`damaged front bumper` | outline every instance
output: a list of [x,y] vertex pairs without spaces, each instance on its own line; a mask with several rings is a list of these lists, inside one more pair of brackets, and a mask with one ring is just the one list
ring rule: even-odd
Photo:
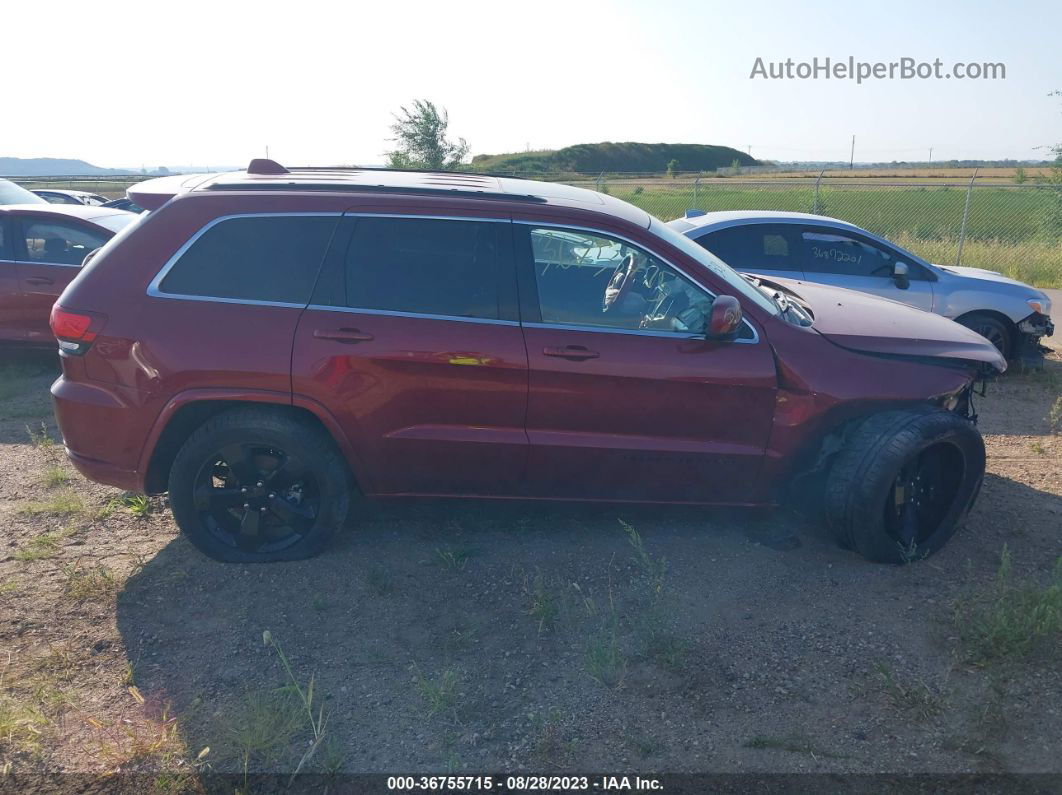
[[1042,369],[1044,365],[1044,357],[1051,350],[1040,343],[1042,338],[1052,336],[1054,332],[1054,326],[1049,316],[1035,312],[1017,324],[1019,336],[1015,344],[1012,358],[1025,368],[1034,369]]

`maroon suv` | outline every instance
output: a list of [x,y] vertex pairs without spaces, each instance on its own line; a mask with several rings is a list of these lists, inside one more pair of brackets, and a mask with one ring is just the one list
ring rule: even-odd
[[192,542],[211,557],[231,561],[291,560],[318,553],[346,519],[353,489],[371,496],[445,496],[715,504],[761,506],[792,500],[818,507],[840,542],[877,561],[901,561],[935,552],[950,537],[976,497],[984,472],[984,445],[972,421],[971,395],[975,380],[1006,365],[994,347],[980,336],[944,318],[851,291],[797,282],[749,282],[701,247],[641,210],[606,195],[560,185],[478,175],[367,170],[287,170],[272,161],[254,161],[245,173],[156,179],[130,189],[130,198],[151,212],[103,249],[61,296],[51,317],[64,368],[52,391],[67,451],[78,469],[93,480],[146,493],[168,492],[176,520]]

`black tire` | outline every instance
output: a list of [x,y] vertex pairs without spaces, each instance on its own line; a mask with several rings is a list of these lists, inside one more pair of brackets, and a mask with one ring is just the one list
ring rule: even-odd
[[974,331],[994,344],[1004,357],[1010,358],[1013,345],[1012,332],[1007,323],[992,315],[980,312],[975,312],[959,318],[955,321]]
[[352,486],[349,470],[330,436],[315,424],[268,408],[237,408],[215,416],[198,428],[178,451],[169,475],[170,502],[177,525],[197,548],[210,557],[225,562],[250,563],[304,559],[320,553],[347,518]]
[[874,415],[850,430],[827,475],[824,505],[826,522],[840,545],[854,549],[871,561],[896,564],[924,558],[940,550],[961,524],[979,492],[985,469],[985,450],[982,436],[971,422],[949,411],[928,408],[924,409],[889,411]]

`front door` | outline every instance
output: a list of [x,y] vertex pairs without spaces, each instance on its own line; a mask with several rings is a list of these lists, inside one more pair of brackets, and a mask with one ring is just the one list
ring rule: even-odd
[[[803,268],[807,280],[873,294],[927,311],[933,310],[933,292],[930,277],[920,265],[902,257],[899,252],[866,236],[835,227],[810,226],[801,229]],[[892,277],[897,262],[908,266],[908,281],[905,287]]]
[[54,341],[48,324],[52,306],[69,283],[77,274],[86,255],[104,244],[109,237],[98,230],[79,224],[40,219],[25,216],[14,223],[18,230],[18,276],[21,293],[20,306],[20,319],[25,341],[34,344],[50,344]]
[[375,494],[510,495],[518,490],[526,462],[527,359],[516,309],[511,223],[508,217],[468,220],[422,216],[387,217],[369,215],[345,217],[310,304],[300,319],[293,352],[292,385],[297,400],[313,399],[333,413],[353,447],[360,487]]
[[[527,422],[530,450],[527,491],[534,496],[622,500],[686,501],[741,504],[753,500],[774,410],[776,383],[774,360],[767,342],[746,322],[739,338],[728,342],[706,340],[698,331],[684,327],[692,307],[707,314],[713,295],[657,256],[616,236],[606,233],[516,224],[522,271],[521,294],[530,376]],[[617,292],[613,276],[629,270],[632,276]]]

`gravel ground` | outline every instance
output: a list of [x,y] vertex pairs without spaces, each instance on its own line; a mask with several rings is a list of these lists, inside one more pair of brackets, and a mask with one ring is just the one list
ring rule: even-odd
[[[48,412],[47,387],[54,375],[48,359],[10,364],[0,378],[0,666],[0,765],[11,775],[36,771],[148,771],[156,788],[195,789],[201,771],[291,771],[314,748],[303,769],[388,772],[578,771],[795,772],[1062,772],[1062,670],[1057,632],[1017,659],[986,662],[969,651],[970,606],[990,592],[1006,544],[1016,578],[1045,585],[1062,550],[1062,437],[1051,433],[1047,416],[1062,391],[1062,357],[1055,351],[1044,374],[1006,375],[978,405],[989,451],[987,483],[965,527],[936,557],[901,568],[868,564],[795,517],[681,508],[630,508],[446,502],[358,505],[354,527],[322,558],[299,563],[250,567],[218,564],[203,557],[180,537],[161,498],[142,505],[82,479],[64,462]],[[313,727],[292,704],[279,648],[303,689],[314,676],[313,700],[328,718],[316,747]]]

